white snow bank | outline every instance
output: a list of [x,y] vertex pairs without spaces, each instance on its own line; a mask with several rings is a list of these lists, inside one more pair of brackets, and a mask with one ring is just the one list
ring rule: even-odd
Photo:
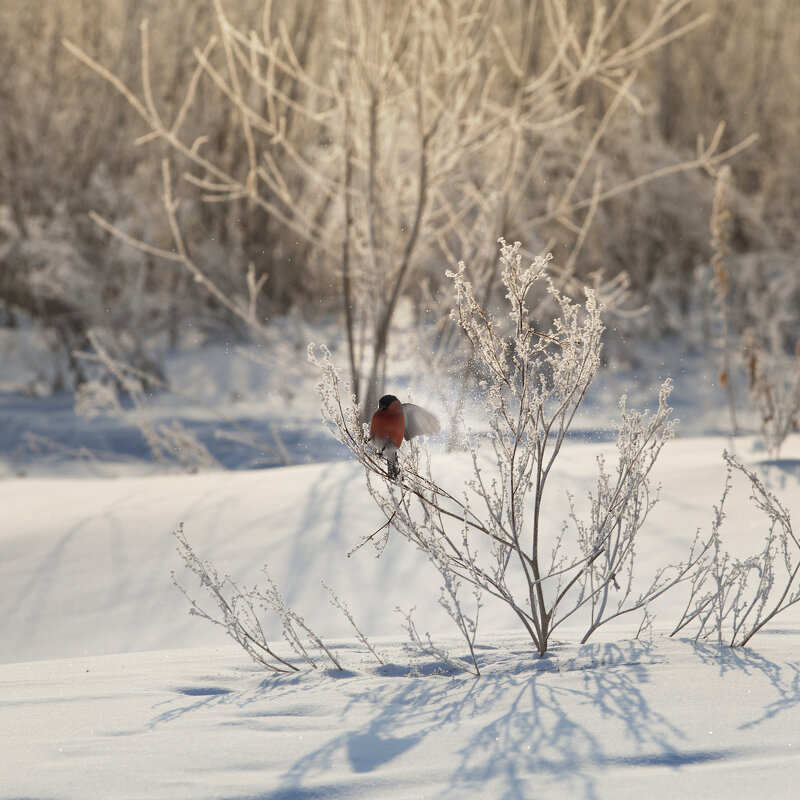
[[[349,606],[367,635],[400,635],[400,619],[394,609],[417,607],[418,618],[431,632],[451,632],[450,623],[438,608],[439,578],[414,549],[394,532],[380,559],[369,545],[348,558],[346,554],[360,538],[376,530],[384,521],[365,489],[363,471],[350,461],[271,470],[107,479],[20,479],[0,481],[0,570],[2,634],[0,638],[0,663],[217,644],[224,640],[221,630],[188,615],[188,605],[169,579],[172,569],[197,598],[203,597],[194,577],[181,566],[171,533],[181,521],[197,553],[246,586],[257,581],[265,561],[288,602],[322,635],[351,636],[353,630],[319,585],[324,579]],[[638,553],[638,573],[643,581],[663,565],[682,559],[698,527],[707,531],[724,482],[723,439],[677,439],[664,449],[654,479],[662,483],[661,500],[649,520]],[[546,522],[556,532],[568,516],[567,489],[575,493],[579,504],[594,485],[597,453],[614,447],[567,441],[552,478]],[[723,537],[737,557],[759,551],[766,531],[764,516],[750,503],[743,479],[729,498]],[[800,470],[791,458],[761,470],[790,509],[800,496]],[[439,455],[432,469],[454,484],[469,471],[466,457]],[[480,625],[486,632],[513,627],[514,619],[501,607],[485,606]],[[660,625],[671,624],[681,600],[679,594],[658,608]],[[268,636],[280,635],[279,625],[267,622]]]

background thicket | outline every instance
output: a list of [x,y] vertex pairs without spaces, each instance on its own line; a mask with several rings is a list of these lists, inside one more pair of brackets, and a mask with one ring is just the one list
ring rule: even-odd
[[[445,271],[461,258],[473,265],[475,282],[489,297],[496,286],[496,238],[522,241],[530,254],[553,251],[556,278],[595,285],[620,310],[649,309],[630,324],[656,336],[687,329],[686,320],[714,303],[710,222],[720,153],[759,136],[729,159],[723,236],[727,301],[760,314],[743,287],[780,279],[784,346],[791,352],[797,339],[797,222],[800,217],[800,69],[800,7],[792,0],[601,3],[597,0],[473,0],[377,2],[311,0],[275,5],[258,0],[179,0],[167,5],[149,0],[45,0],[37,4],[3,3],[0,12],[0,326],[34,326],[51,344],[50,389],[77,385],[86,379],[87,362],[74,357],[100,340],[110,356],[159,376],[162,355],[192,323],[193,334],[257,336],[275,317],[294,309],[307,316],[336,313],[349,330],[351,371],[367,400],[382,382],[392,314],[404,296],[419,319],[439,321],[440,342],[449,335],[441,302]],[[715,149],[697,159],[698,136]]]

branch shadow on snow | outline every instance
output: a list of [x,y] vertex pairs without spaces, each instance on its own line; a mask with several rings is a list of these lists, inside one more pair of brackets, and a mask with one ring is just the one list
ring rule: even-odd
[[[730,749],[700,748],[682,728],[680,707],[661,712],[652,706],[650,686],[669,665],[664,649],[637,640],[559,648],[543,661],[521,651],[508,652],[509,664],[498,664],[498,651],[487,649],[485,657],[501,668],[476,678],[459,673],[411,677],[397,665],[364,669],[333,682],[320,673],[266,677],[257,687],[238,692],[231,684],[176,689],[177,704],[161,710],[150,726],[170,723],[178,717],[223,703],[233,718],[225,721],[265,733],[296,724],[289,719],[319,717],[319,735],[309,737],[309,748],[295,756],[282,772],[271,769],[264,798],[344,797],[365,779],[374,795],[411,794],[423,784],[438,796],[456,798],[477,785],[484,787],[487,796],[507,800],[567,791],[571,797],[600,798],[601,783],[614,768],[679,768],[737,758]],[[750,729],[800,704],[800,664],[776,663],[756,653],[705,644],[673,643],[682,647],[691,646],[701,662],[718,667],[720,674],[765,675],[775,691],[775,700],[756,709],[756,716],[739,728]]]
[[757,467],[763,472],[767,487],[777,491],[796,490],[796,483],[800,478],[800,459],[779,458],[762,460],[757,463]]
[[[761,674],[768,680],[775,692],[776,698],[764,707],[759,715],[739,727],[749,729],[792,709],[800,706],[800,662],[786,662],[778,664],[750,648],[730,647],[726,645],[697,642],[691,645],[704,663],[717,666],[721,678],[730,673],[748,676]],[[777,629],[763,631],[758,635],[779,635],[785,631]],[[788,669],[790,675],[785,674]]]
[[[569,783],[571,797],[598,798],[597,773],[620,763],[675,767],[725,758],[727,753],[686,749],[686,737],[678,726],[650,706],[644,694],[654,660],[649,645],[637,642],[582,646],[577,657],[562,661],[549,658],[541,670],[532,659],[529,671],[485,675],[478,679],[459,676],[403,679],[360,688],[359,681],[348,685],[348,701],[341,714],[346,728],[294,762],[282,777],[279,791],[269,797],[314,797],[331,764],[347,758],[352,773],[377,773],[395,759],[416,748],[443,749],[433,780],[447,787],[454,798],[468,786],[490,785],[487,796],[512,799],[529,796],[532,780],[542,791],[548,782]],[[414,767],[416,775],[408,775],[409,791],[416,781],[427,781]],[[445,746],[452,739],[463,743],[453,755]],[[389,779],[395,791],[400,789],[396,768]],[[580,673],[580,681],[563,679],[566,672]],[[349,720],[363,719],[366,713],[367,720],[354,726]],[[586,706],[593,707],[588,719],[601,724],[587,722]],[[420,769],[426,769],[424,757]]]

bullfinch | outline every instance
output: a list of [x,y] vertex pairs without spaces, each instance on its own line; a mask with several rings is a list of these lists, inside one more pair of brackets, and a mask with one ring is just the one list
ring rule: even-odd
[[378,407],[371,419],[369,441],[374,445],[378,452],[386,458],[389,478],[394,479],[398,476],[397,451],[404,441],[423,434],[434,434],[440,432],[440,423],[434,415],[420,406],[410,403],[401,403],[395,395],[385,395],[379,399]]

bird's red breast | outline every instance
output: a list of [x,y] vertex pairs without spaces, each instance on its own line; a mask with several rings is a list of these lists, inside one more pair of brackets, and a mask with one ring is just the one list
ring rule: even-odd
[[386,408],[378,408],[372,416],[370,428],[370,437],[390,441],[398,448],[402,445],[405,429],[405,422],[401,403],[396,399]]

